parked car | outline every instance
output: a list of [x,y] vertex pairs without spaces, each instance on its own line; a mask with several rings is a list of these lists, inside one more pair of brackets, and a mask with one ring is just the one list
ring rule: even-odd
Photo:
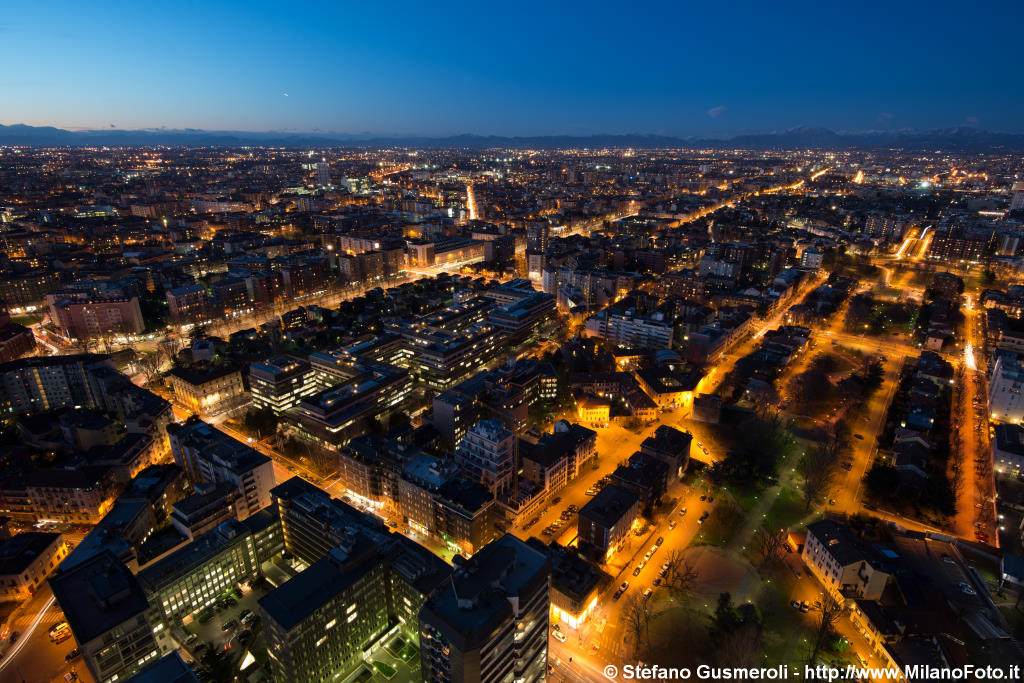
[[552,636],[561,643],[565,643],[567,639],[566,635],[560,631],[552,631]]

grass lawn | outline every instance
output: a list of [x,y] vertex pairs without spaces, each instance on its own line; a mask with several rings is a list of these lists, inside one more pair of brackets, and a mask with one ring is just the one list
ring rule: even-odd
[[748,512],[756,505],[758,498],[762,493],[762,489],[750,488],[741,488],[724,486],[719,489],[720,493],[727,494],[741,507],[744,512]]
[[27,327],[38,323],[42,320],[42,316],[29,314],[14,317],[10,318],[14,323],[25,326]]
[[743,520],[743,510],[727,495],[721,499],[717,499],[709,516],[701,526],[694,540],[694,544],[699,544],[723,546],[727,544],[739,528]]
[[387,679],[391,679],[397,674],[397,670],[393,667],[385,663],[378,660],[374,660],[373,665],[376,670]]
[[790,529],[808,514],[803,498],[797,491],[789,488],[783,488],[767,514],[768,521],[772,528],[783,528]]
[[404,662],[407,664],[418,656],[418,651],[416,647],[410,644],[405,646],[397,656]]
[[404,638],[400,636],[395,636],[385,647],[386,651],[394,657],[399,657],[400,653],[406,645]]

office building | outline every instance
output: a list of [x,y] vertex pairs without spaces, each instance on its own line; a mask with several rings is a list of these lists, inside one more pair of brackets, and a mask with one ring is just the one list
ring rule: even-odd
[[[347,361],[331,364],[331,379],[335,385],[302,398],[297,405],[281,414],[285,429],[312,447],[331,454],[355,435],[365,432],[374,421],[384,421],[401,410],[412,389],[412,382],[408,372],[401,368],[383,363],[365,362],[351,358]],[[321,373],[319,360],[313,360],[316,371]],[[330,356],[326,354],[311,354],[317,357]]]
[[420,610],[421,664],[423,680],[428,683],[502,683],[508,681],[531,683],[547,680],[547,670],[551,564],[546,554],[509,534],[491,543],[469,559],[456,555],[452,579],[436,589]]
[[398,633],[415,644],[419,637],[417,613],[429,594],[448,579],[451,570],[444,562],[410,540],[389,531],[379,520],[334,499],[302,479],[294,478],[274,488],[286,549],[309,566],[304,571],[259,600],[259,607],[264,625],[273,679],[282,683],[294,681],[328,681],[351,675],[362,664],[364,652]]
[[418,323],[403,324],[398,330],[405,342],[409,351],[406,366],[434,390],[441,391],[452,387],[470,376],[495,359],[504,346],[505,335],[490,324],[482,323],[461,331],[453,331]]
[[267,510],[242,522],[229,520],[139,571],[137,579],[147,599],[154,609],[153,624],[162,623],[169,627],[176,625],[186,617],[195,615],[235,589],[239,584],[261,574],[261,566],[284,549],[279,519],[272,511]]
[[284,356],[275,356],[261,363],[251,364],[249,371],[249,385],[253,403],[256,408],[267,408],[276,415],[280,415],[298,404],[302,398],[315,393],[319,388],[314,380],[312,368],[308,362]]

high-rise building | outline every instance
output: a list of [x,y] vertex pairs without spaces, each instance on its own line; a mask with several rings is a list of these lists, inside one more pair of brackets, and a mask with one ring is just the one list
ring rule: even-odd
[[287,550],[309,567],[258,601],[266,635],[273,680],[283,683],[294,681],[330,681],[344,679],[363,663],[364,653],[382,640],[400,632],[409,642],[419,641],[418,613],[429,595],[449,578],[451,569],[444,562],[409,539],[389,531],[379,520],[334,499],[297,476],[274,489]]
[[545,222],[544,224],[532,225],[527,228],[527,236],[526,247],[528,252],[542,253],[547,250],[549,244],[550,228]]
[[95,389],[90,380],[89,369],[109,363],[110,356],[97,354],[77,354],[54,356],[24,358],[0,364],[0,405],[14,413],[30,415],[60,408],[77,406],[90,407],[100,405]]
[[318,177],[318,185],[322,188],[330,187],[330,164],[325,161],[320,161],[316,166]]
[[129,337],[141,334],[145,328],[138,297],[101,299],[92,297],[85,293],[62,293],[47,295],[51,314],[65,336],[71,339],[92,339],[108,337]]
[[496,497],[511,490],[513,482],[514,436],[512,432],[504,428],[500,420],[492,418],[478,422],[468,430],[456,450],[455,461],[468,479],[481,483]]
[[270,489],[274,486],[273,465],[271,459],[202,421],[193,420],[184,424],[171,426],[168,430],[172,453],[176,463],[183,468],[193,482],[221,483],[226,482],[233,484],[242,494],[243,502],[235,503],[245,516],[254,514],[271,503]]
[[52,591],[66,618],[87,666],[98,683],[111,683],[131,677],[164,653],[151,624],[151,607],[139,583],[128,568],[109,551],[105,551],[66,571],[60,571],[49,581]]
[[496,683],[510,681],[529,683],[546,680],[547,668],[551,565],[547,555],[509,533],[486,546],[469,560],[456,555],[453,576],[432,594],[420,611],[421,661],[423,680],[429,683]]
[[258,408],[267,408],[279,415],[298,404],[302,398],[316,392],[319,388],[314,379],[312,368],[307,361],[283,356],[275,356],[261,363],[251,364],[249,371],[249,381],[253,404]]
[[194,284],[168,290],[165,292],[170,320],[175,324],[180,325],[205,322],[212,320],[212,313],[209,294],[204,286],[200,284]]

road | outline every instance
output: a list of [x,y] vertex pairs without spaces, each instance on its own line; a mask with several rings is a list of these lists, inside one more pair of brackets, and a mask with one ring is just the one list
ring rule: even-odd
[[[679,498],[675,506],[640,536],[632,535],[626,546],[614,556],[612,565],[602,567],[613,577],[599,597],[598,606],[581,629],[573,630],[563,623],[559,625],[568,638],[563,644],[552,637],[550,641],[552,658],[560,660],[562,667],[556,667],[556,680],[574,681],[578,680],[593,681],[593,672],[600,672],[606,664],[636,663],[631,650],[630,637],[623,614],[633,595],[640,597],[645,588],[662,591],[653,584],[662,569],[662,565],[670,555],[682,553],[691,543],[701,528],[699,520],[702,513],[709,510],[713,504],[700,501],[701,489],[688,490],[678,482],[670,487],[669,496]],[[664,541],[648,561],[644,561],[645,555],[660,536]],[[625,580],[630,585],[617,601],[612,596]],[[632,574],[642,561],[644,565],[637,577]],[[567,666],[571,673],[564,675],[559,673]],[[679,516],[678,511],[685,508],[688,512],[683,516]]]
[[984,309],[976,305],[969,294],[966,298],[964,328],[964,353],[954,394],[953,415],[953,440],[951,452],[960,469],[962,484],[958,492],[958,506],[955,524],[957,535],[970,539],[984,539],[998,546],[997,519],[995,508],[995,489],[992,452],[990,446],[987,393],[982,353],[985,321]]
[[51,643],[48,634],[50,627],[64,620],[63,614],[54,599],[48,585],[44,584],[26,607],[24,612],[12,629],[20,632],[20,636],[14,645],[9,647],[0,663],[0,681],[14,683],[38,683],[63,682],[65,674],[74,671],[82,681],[90,683],[94,680],[81,658],[69,663],[64,658],[77,646],[73,637],[59,644]]

